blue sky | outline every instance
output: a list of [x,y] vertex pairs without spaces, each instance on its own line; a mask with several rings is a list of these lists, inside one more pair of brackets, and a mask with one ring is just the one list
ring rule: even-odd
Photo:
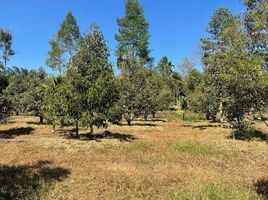
[[[13,47],[17,54],[8,62],[8,67],[15,66],[25,67],[29,69],[34,69],[40,66],[45,66],[45,62],[49,48],[48,41],[59,28],[61,22],[68,11],[72,12],[76,18],[82,32],[88,30],[90,24],[94,23],[98,24],[103,32],[111,50],[111,61],[114,65],[116,60],[114,53],[116,43],[113,36],[117,33],[116,17],[121,17],[124,13],[124,0],[37,0],[0,0],[1,4],[0,11],[0,28],[8,29],[14,34],[14,43]],[[230,8],[235,14],[243,11],[243,4],[242,0],[190,0],[186,1],[180,0],[140,0],[144,7],[146,16],[150,24],[150,35],[151,33],[150,46],[156,63],[165,54],[175,64],[181,63],[185,57],[198,59],[198,47],[200,38],[204,36],[206,27],[214,11],[218,8],[223,7]]]

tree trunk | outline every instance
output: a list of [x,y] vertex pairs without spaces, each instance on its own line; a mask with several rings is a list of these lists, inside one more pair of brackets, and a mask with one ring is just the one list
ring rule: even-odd
[[185,112],[183,110],[183,118],[182,116],[184,122],[185,118]]
[[88,138],[89,138],[93,135],[94,131],[93,124],[90,124],[89,129],[90,127],[90,132],[88,134]]
[[206,120],[209,120],[210,118],[210,114],[208,113],[206,113]]
[[211,116],[212,122],[216,122],[217,120],[216,115],[213,115]]
[[79,136],[79,125],[77,121],[75,124],[75,128],[76,138],[80,137]]
[[127,120],[128,127],[129,126],[131,126],[131,120]]
[[4,70],[8,70],[6,68],[7,63],[7,59],[5,57],[4,60]]
[[221,128],[225,127],[224,126],[224,118],[223,105],[221,101],[220,106],[220,110],[219,108],[220,112],[220,120]]
[[155,118],[156,112],[152,112],[152,117]]
[[16,116],[19,116],[19,112],[17,110],[16,112]]
[[148,121],[148,115],[146,113],[144,116],[144,120],[147,121]]
[[43,125],[44,123],[44,119],[42,115],[39,115],[40,124]]
[[56,130],[56,126],[57,125],[53,124],[53,132],[57,131]]

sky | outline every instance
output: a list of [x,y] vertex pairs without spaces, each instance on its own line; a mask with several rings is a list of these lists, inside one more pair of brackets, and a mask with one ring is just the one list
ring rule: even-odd
[[[0,0],[1,5],[0,10],[0,28],[6,29],[12,32],[14,37],[13,48],[17,54],[8,62],[8,67],[16,66],[31,69],[36,69],[41,66],[46,68],[49,73],[54,73],[45,64],[49,47],[48,42],[58,30],[68,11],[71,11],[76,18],[82,33],[89,30],[90,24],[95,23],[101,28],[108,43],[111,53],[110,59],[115,67],[116,62],[116,58],[114,54],[116,46],[116,42],[113,36],[117,33],[118,27],[116,23],[116,18],[124,16],[124,0],[22,0]],[[206,35],[206,28],[215,10],[221,7],[229,8],[235,13],[242,12],[244,9],[242,0],[139,0],[144,7],[145,15],[150,24],[149,32],[151,36],[150,43],[151,54],[156,64],[162,56],[166,56],[175,64],[179,64],[186,58],[194,59],[199,69],[203,68],[198,63],[200,38]]]

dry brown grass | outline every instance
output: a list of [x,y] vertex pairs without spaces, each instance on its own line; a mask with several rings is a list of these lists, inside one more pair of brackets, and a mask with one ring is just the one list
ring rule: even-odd
[[[259,199],[257,184],[260,179],[267,184],[268,166],[268,145],[263,141],[238,141],[228,139],[230,130],[220,128],[217,124],[213,124],[206,122],[198,122],[194,123],[172,120],[148,122],[137,121],[133,127],[111,125],[108,130],[113,133],[117,133],[113,137],[90,141],[70,139],[61,136],[62,130],[52,134],[52,127],[37,125],[38,119],[31,117],[12,117],[9,124],[0,126],[0,150],[0,199],[8,199],[8,195],[14,199],[86,199],[169,199],[215,199]],[[6,136],[16,129],[20,129],[11,137]],[[259,125],[263,131],[268,131],[266,127]],[[98,130],[99,134],[104,130]],[[260,186],[265,188],[265,184]]]

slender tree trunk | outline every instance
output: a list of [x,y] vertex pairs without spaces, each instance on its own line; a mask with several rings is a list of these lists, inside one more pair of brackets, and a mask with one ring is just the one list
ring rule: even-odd
[[44,119],[42,115],[39,115],[39,120],[41,125],[45,124],[44,123]]
[[94,132],[93,124],[90,124],[89,129],[90,127],[90,132],[88,134],[89,139],[91,135],[92,136]]
[[80,137],[79,136],[79,123],[77,121],[75,124],[75,128],[76,138]]
[[19,116],[19,112],[17,110],[16,112],[16,116]]
[[183,118],[182,116],[184,122],[185,120],[185,111],[183,111]]
[[209,120],[210,118],[210,114],[208,113],[206,113],[206,120]]
[[144,116],[144,120],[147,121],[148,121],[148,115],[146,113]]
[[223,105],[221,101],[220,106],[220,120],[221,128],[225,127],[224,126],[224,118]]
[[153,111],[152,113],[152,117],[155,119],[156,112]]

